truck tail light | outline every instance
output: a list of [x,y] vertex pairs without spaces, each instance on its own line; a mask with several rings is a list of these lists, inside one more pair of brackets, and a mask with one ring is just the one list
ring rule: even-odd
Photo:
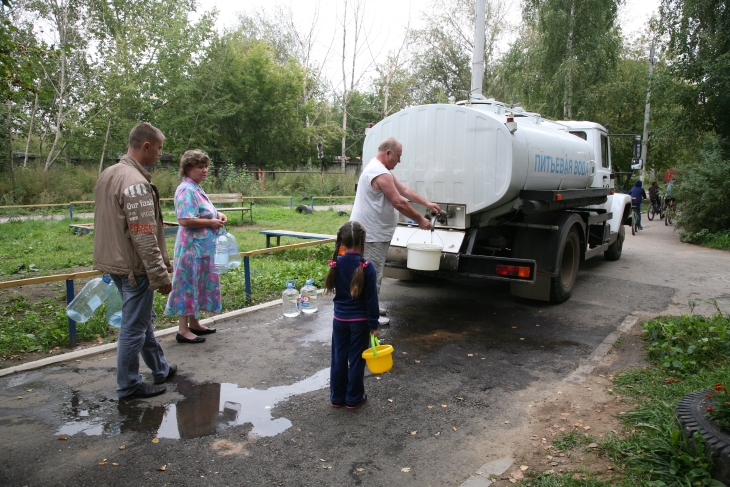
[[500,265],[502,264],[496,266],[496,271],[497,275],[505,277],[516,277],[528,279],[531,277],[531,272],[530,267],[526,266]]

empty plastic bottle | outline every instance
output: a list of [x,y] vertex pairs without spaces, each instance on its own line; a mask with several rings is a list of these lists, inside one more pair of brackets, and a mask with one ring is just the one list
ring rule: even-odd
[[300,301],[299,292],[295,289],[296,281],[291,280],[286,282],[286,289],[282,292],[283,308],[283,315],[286,317],[295,317],[300,315]]
[[67,315],[73,320],[77,322],[84,322],[88,321],[95,311],[107,298],[111,290],[111,278],[108,274],[104,276],[90,280],[66,308]]
[[109,325],[117,328],[121,328],[122,316],[122,300],[121,295],[116,285],[112,283],[110,287],[110,292],[106,302],[106,320]]
[[306,281],[305,286],[301,288],[300,293],[300,301],[301,311],[306,314],[311,314],[316,312],[318,308],[317,301],[317,288],[313,285],[314,281],[312,278]]
[[237,245],[236,238],[230,233],[226,233],[226,237],[228,242],[228,270],[234,270],[240,266],[242,261]]
[[225,274],[229,269],[229,258],[228,241],[225,230],[221,230],[223,231],[216,237],[214,255],[214,267],[213,272],[217,274]]

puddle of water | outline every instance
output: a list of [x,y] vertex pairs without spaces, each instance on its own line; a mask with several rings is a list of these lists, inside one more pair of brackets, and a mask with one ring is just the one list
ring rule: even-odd
[[82,433],[92,436],[101,435],[115,436],[128,431],[153,432],[158,438],[185,439],[211,435],[228,427],[250,423],[254,426],[249,434],[259,437],[274,436],[288,429],[293,424],[286,418],[272,418],[271,411],[277,404],[293,396],[321,389],[328,385],[330,368],[326,368],[307,378],[290,385],[273,387],[265,390],[250,388],[241,388],[231,383],[207,383],[197,384],[179,375],[174,380],[178,391],[185,398],[175,404],[148,407],[130,402],[120,402],[116,404],[121,419],[110,420],[101,415],[108,416],[112,411],[101,411],[98,405],[86,407],[76,394],[72,397],[69,414],[72,420],[66,423],[57,431],[57,435],[71,435]]

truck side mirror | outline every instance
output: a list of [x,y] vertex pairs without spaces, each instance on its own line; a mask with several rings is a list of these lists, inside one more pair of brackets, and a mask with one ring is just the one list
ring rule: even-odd
[[636,158],[632,159],[631,169],[634,170],[642,170],[643,168],[643,160],[639,158]]

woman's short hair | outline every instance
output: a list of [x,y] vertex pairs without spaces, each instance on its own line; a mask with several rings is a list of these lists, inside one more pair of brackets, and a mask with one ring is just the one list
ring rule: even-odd
[[196,166],[201,165],[209,166],[210,162],[210,159],[207,153],[196,149],[187,151],[180,157],[180,165],[179,174],[182,180],[186,177],[187,171]]

